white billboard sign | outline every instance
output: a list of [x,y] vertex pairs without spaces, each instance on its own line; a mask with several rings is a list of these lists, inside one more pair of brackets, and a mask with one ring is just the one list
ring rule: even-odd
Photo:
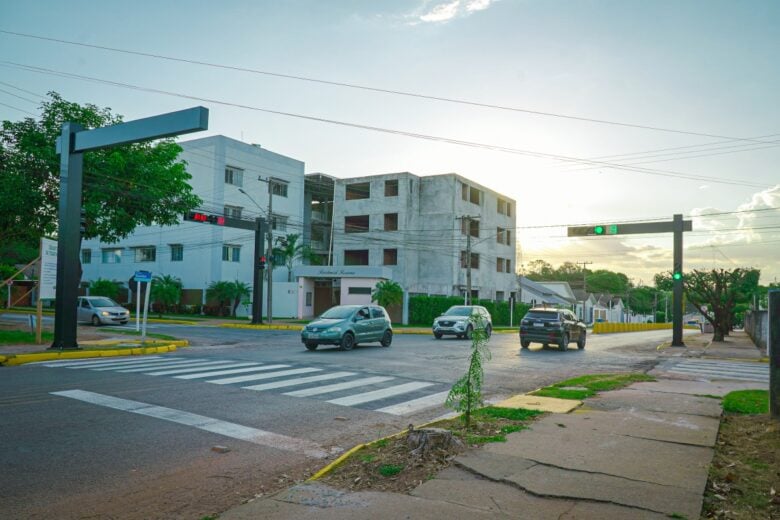
[[54,299],[56,296],[58,242],[54,240],[41,238],[41,261],[40,276],[39,299]]

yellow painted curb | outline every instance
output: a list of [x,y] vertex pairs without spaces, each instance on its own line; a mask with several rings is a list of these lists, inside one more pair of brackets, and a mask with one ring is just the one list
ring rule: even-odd
[[227,328],[245,329],[264,330],[302,330],[303,325],[276,325],[272,324],[268,325],[262,324],[243,324],[223,323],[218,325],[218,327]]
[[80,359],[105,357],[132,356],[172,352],[176,351],[180,347],[184,347],[188,345],[187,340],[176,340],[153,346],[142,346],[127,349],[101,350],[59,351],[12,355],[8,356],[0,356],[0,365],[9,366],[16,366],[28,363],[37,362],[70,359]]

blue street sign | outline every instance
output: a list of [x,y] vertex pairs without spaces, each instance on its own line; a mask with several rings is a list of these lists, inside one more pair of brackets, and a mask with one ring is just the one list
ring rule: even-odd
[[151,282],[152,278],[152,273],[149,271],[144,271],[140,270],[142,271],[136,271],[134,277],[135,281],[138,282]]

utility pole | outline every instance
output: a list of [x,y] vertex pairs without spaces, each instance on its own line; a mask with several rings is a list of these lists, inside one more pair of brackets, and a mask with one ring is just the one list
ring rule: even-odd
[[575,265],[582,265],[583,277],[583,291],[587,293],[586,278],[586,266],[591,264],[594,262],[588,261],[585,261],[581,262],[575,262]]
[[266,181],[268,185],[268,211],[267,213],[269,222],[268,229],[267,260],[267,319],[268,324],[272,324],[272,295],[274,262],[273,257],[273,229],[275,221],[272,211],[273,189],[273,180],[269,177]]
[[472,305],[472,276],[471,269],[472,271],[471,252],[471,224],[472,220],[477,220],[481,217],[477,216],[466,215],[461,217],[456,217],[456,220],[461,220],[462,224],[465,228],[467,241],[466,244],[466,257],[465,261],[466,265],[466,305]]

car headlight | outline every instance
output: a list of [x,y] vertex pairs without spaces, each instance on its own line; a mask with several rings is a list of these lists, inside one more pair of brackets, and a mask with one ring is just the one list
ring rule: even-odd
[[342,331],[342,327],[338,326],[333,326],[335,327],[330,327],[330,328],[325,331],[327,332],[338,333]]
[[110,313],[106,311],[102,311],[101,314],[103,316],[109,316],[110,314]]

